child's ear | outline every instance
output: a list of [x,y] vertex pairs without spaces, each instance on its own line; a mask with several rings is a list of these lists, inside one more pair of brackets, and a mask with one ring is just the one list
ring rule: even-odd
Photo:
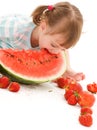
[[40,23],[40,27],[43,32],[46,28],[46,26],[47,26],[45,21],[43,21]]

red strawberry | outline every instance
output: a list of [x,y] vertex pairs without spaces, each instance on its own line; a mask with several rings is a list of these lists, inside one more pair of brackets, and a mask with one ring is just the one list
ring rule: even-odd
[[68,97],[70,97],[73,93],[77,98],[78,96],[78,94],[81,90],[82,92],[82,87],[79,83],[75,83],[71,82],[68,86],[68,89],[66,89],[64,96],[67,101]]
[[0,88],[7,88],[10,82],[9,78],[5,76],[1,76],[3,77],[0,77]]
[[80,111],[81,115],[90,114],[94,113],[93,112],[91,108],[89,107],[82,107]]
[[73,79],[61,77],[57,79],[56,82],[58,85],[58,87],[62,88],[66,88],[72,80]]
[[77,99],[75,95],[73,93],[67,100],[68,104],[72,105],[76,105],[77,103]]
[[93,93],[97,93],[97,83],[94,82],[90,84],[87,84],[87,90]]
[[81,85],[77,82],[71,82],[68,87],[69,90],[72,90],[79,93],[79,92],[83,90]]
[[65,91],[64,97],[67,101],[69,97],[73,94],[74,94],[74,91],[72,90],[67,90],[69,91]]
[[75,82],[71,82],[68,86],[68,89],[64,89],[66,90],[64,96],[65,99],[67,100],[68,104],[72,105],[76,105],[77,104],[78,94],[81,90],[82,92],[82,87],[79,83]]
[[92,107],[95,101],[95,99],[94,95],[87,91],[82,91],[79,93],[78,100],[78,104],[82,107]]
[[20,86],[19,83],[15,82],[11,82],[8,88],[10,90],[8,91],[16,92],[20,90]]
[[93,123],[93,119],[91,115],[92,114],[84,114],[86,115],[81,115],[79,116],[79,120],[80,124],[85,126],[90,127]]
[[64,78],[60,77],[62,78],[58,78],[56,81],[56,82],[58,86],[58,87],[63,88],[65,87],[65,82]]

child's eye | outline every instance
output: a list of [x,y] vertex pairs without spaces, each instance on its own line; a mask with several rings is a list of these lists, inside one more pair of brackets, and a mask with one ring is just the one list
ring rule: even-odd
[[55,48],[57,48],[57,46],[52,43],[51,42],[51,46]]
[[62,47],[56,45],[52,43],[51,46],[52,47],[55,49],[59,49],[63,51],[67,50],[66,49]]

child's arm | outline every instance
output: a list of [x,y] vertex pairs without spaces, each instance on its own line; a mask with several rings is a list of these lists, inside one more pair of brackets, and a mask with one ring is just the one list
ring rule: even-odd
[[66,57],[67,67],[66,71],[63,75],[63,77],[69,77],[74,79],[78,81],[82,80],[86,77],[85,76],[82,72],[77,73],[71,68],[70,63],[70,58],[68,50],[66,50],[65,53]]

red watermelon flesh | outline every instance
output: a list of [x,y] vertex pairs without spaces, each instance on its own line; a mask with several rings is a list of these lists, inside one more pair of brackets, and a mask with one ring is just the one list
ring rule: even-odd
[[66,61],[65,54],[66,53],[62,52],[58,54],[53,54],[49,53],[46,49],[36,50],[22,50],[4,49],[0,49],[0,70],[2,73],[2,70],[13,77],[15,80],[15,78],[22,83],[22,82],[24,83],[28,82],[27,83],[37,82],[37,83],[49,81],[57,78],[63,74],[65,72],[66,68]]

